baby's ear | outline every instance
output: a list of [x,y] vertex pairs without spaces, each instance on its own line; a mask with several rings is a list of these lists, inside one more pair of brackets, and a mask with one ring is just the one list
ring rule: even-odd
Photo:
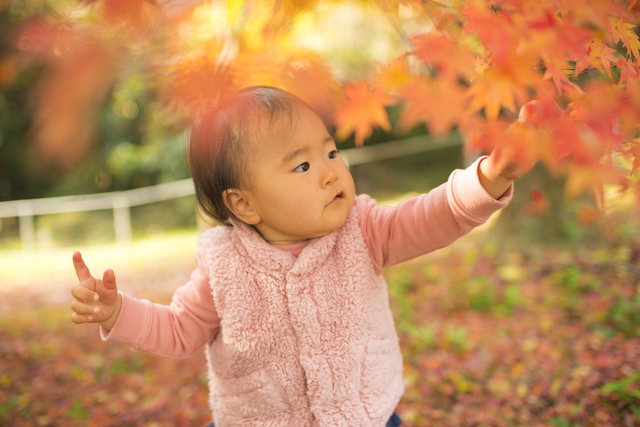
[[223,192],[223,198],[226,206],[240,220],[247,224],[254,225],[259,223],[261,219],[259,215],[251,205],[249,196],[243,191],[236,189],[228,189]]

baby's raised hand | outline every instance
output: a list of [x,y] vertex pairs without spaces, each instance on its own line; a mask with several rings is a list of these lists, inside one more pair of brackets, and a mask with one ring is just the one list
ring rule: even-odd
[[523,106],[520,112],[519,118],[505,133],[503,140],[498,144],[489,157],[482,161],[480,165],[479,177],[482,185],[494,198],[499,198],[509,187],[512,181],[526,174],[535,164],[537,160],[536,147],[531,145],[535,142],[529,137],[535,133],[535,129],[539,128],[549,118],[545,108],[539,101],[531,101]]
[[117,291],[117,287],[113,270],[109,269],[104,272],[102,280],[93,277],[83,260],[80,252],[75,251],[72,258],[75,270],[79,281],[79,285],[74,286],[71,291],[73,298],[71,304],[71,308],[73,312],[71,318],[73,322],[77,324],[86,323],[99,323],[107,329],[111,329],[117,317],[121,303],[120,297]]

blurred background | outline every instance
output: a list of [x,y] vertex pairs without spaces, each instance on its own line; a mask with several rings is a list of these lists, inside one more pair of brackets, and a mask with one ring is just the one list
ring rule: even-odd
[[[321,93],[307,94],[323,113],[330,110],[341,84],[374,76],[377,64],[390,61],[406,52],[405,34],[432,29],[434,22],[402,2],[393,2],[395,22],[385,11],[386,2],[317,1],[290,11],[282,1],[283,19],[265,23],[259,2],[130,1],[0,0],[0,425],[93,425],[204,426],[210,419],[203,354],[184,361],[164,360],[100,342],[96,326],[77,326],[70,323],[69,290],[76,281],[71,262],[73,250],[80,250],[94,275],[113,267],[121,291],[167,304],[174,290],[188,280],[198,234],[213,224],[198,214],[185,158],[187,118],[200,91],[220,95],[224,90],[225,69],[219,58],[245,52],[259,56],[274,47],[284,52],[286,69],[309,73]],[[640,295],[640,235],[635,198],[616,187],[606,188],[606,217],[595,211],[590,195],[565,199],[565,181],[539,166],[516,183],[516,198],[487,224],[447,249],[385,271],[404,353],[407,391],[398,411],[407,426],[440,425],[640,425]],[[368,193],[382,204],[393,204],[442,184],[454,169],[468,166],[480,153],[466,150],[457,132],[435,137],[421,124],[407,130],[397,125],[402,105],[387,106],[391,128],[375,130],[362,149],[350,137],[338,145],[349,162],[358,193]],[[264,72],[265,68],[282,66],[279,58],[259,60],[245,57],[245,81],[290,87],[295,84]],[[195,88],[179,78],[186,74],[197,80]]]

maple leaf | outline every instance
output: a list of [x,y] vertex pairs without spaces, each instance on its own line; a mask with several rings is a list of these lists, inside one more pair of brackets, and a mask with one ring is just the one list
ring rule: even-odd
[[602,193],[602,181],[599,175],[594,172],[594,168],[571,164],[568,169],[566,185],[565,189],[565,193],[568,198],[573,199],[584,192],[595,191],[598,193]]
[[218,56],[222,45],[211,44],[207,47],[184,56],[174,65],[164,92],[166,98],[171,101],[176,102],[183,108],[187,110],[187,114],[195,114],[204,109],[210,108],[222,102],[238,90],[234,77],[234,70],[231,64],[218,62]]
[[610,19],[611,32],[614,42],[622,41],[622,42],[626,47],[629,53],[632,53],[636,60],[640,60],[640,40],[633,30],[635,25],[627,23],[622,20],[618,20]]
[[638,62],[622,57],[614,64],[621,70],[620,73],[619,83],[623,83],[631,81],[636,80],[640,77],[640,65]]
[[394,60],[390,63],[380,68],[374,81],[376,86],[390,93],[398,92],[411,83],[414,77],[408,71],[406,60],[403,56]]
[[35,150],[42,159],[52,167],[64,171],[76,167],[89,151],[90,146],[95,140],[96,124],[94,116],[96,109],[100,107],[114,80],[117,61],[112,51],[100,43],[85,36],[83,41],[80,36],[73,39],[78,43],[60,55],[51,57],[49,67],[49,75],[38,83],[36,90],[38,101],[32,121],[32,131],[34,138]]
[[315,53],[300,51],[290,55],[286,53],[273,51],[265,52],[264,50],[253,51],[241,51],[234,63],[239,86],[268,85],[284,89],[298,96],[310,105],[321,117],[328,117],[342,98],[342,94],[339,86],[334,76],[324,60]]
[[632,164],[631,175],[634,175],[640,167],[640,140],[635,140],[632,144],[631,148],[628,149],[625,154],[630,157],[633,156],[633,160]]
[[[611,64],[617,62],[617,58],[612,54],[616,51],[603,43],[594,40],[588,50],[590,62],[596,69],[604,70],[609,78],[612,78],[611,69]],[[578,72],[576,65],[576,73]]]
[[612,164],[608,164],[586,165],[573,162],[567,164],[566,173],[567,177],[565,193],[568,198],[573,199],[582,193],[587,192],[591,192],[597,196],[600,203],[603,197],[604,185],[614,185],[623,186],[627,181],[625,173],[617,168]]
[[401,95],[406,104],[399,121],[400,126],[407,131],[421,121],[426,122],[431,133],[441,135],[449,131],[460,119],[466,108],[468,96],[459,84],[447,80],[422,78],[415,80],[403,90]]
[[561,94],[565,86],[572,86],[572,83],[568,79],[565,73],[565,70],[571,68],[567,60],[554,57],[547,57],[542,60],[546,69],[543,78],[552,80],[558,93]]
[[473,69],[474,73],[478,76],[483,76],[484,72],[489,68],[491,61],[490,57],[489,59],[478,56],[473,60]]
[[346,100],[334,113],[334,121],[337,127],[336,132],[336,137],[342,140],[346,139],[351,133],[355,133],[355,141],[357,146],[364,145],[364,140],[370,136],[375,126],[379,126],[388,131],[392,128],[385,107],[393,104],[395,101],[380,88],[371,88],[368,82],[364,81],[357,84],[349,84],[343,88]]
[[31,57],[35,57],[40,59],[45,58],[53,54],[53,50],[57,40],[61,39],[62,33],[66,31],[62,26],[42,20],[33,20],[23,23],[20,32],[16,38],[15,45],[20,51]]
[[465,2],[459,8],[461,14],[465,19],[464,31],[468,34],[472,34],[477,35],[482,43],[484,50],[487,54],[492,54],[495,62],[501,64],[505,62],[510,53],[515,51],[519,42],[518,31],[514,24],[512,14],[505,10],[497,14],[492,5],[479,1],[477,2]]
[[462,69],[469,68],[472,61],[471,56],[464,47],[456,44],[443,34],[430,33],[413,36],[411,41],[415,47],[413,52],[417,58],[427,64],[432,65],[441,78],[453,80],[457,79]]
[[519,89],[513,83],[508,75],[500,70],[493,68],[485,71],[482,78],[475,80],[468,89],[467,95],[471,98],[470,108],[472,113],[483,109],[488,120],[492,121],[497,120],[501,107],[504,107],[515,113],[515,91]]

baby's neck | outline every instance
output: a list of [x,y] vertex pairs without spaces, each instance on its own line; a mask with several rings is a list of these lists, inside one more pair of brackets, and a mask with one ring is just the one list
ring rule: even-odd
[[268,241],[269,244],[273,245],[282,246],[287,245],[291,245],[298,244],[302,242],[306,242],[309,240],[307,239],[303,240],[293,241]]

